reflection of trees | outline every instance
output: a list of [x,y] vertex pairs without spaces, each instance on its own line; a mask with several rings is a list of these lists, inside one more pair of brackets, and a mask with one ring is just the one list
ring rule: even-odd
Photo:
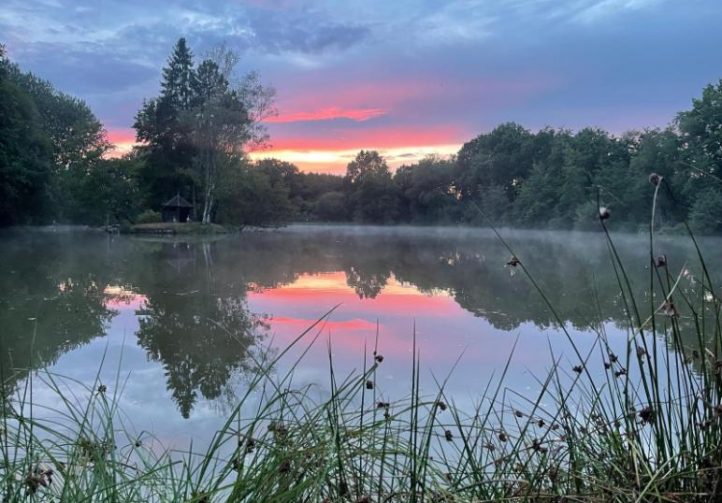
[[162,363],[167,377],[167,384],[184,417],[188,418],[199,393],[207,399],[216,399],[220,396],[227,381],[235,371],[249,368],[248,362],[249,352],[257,339],[262,320],[248,312],[245,300],[245,281],[234,281],[234,275],[216,271],[212,244],[192,245],[167,244],[161,247],[150,262],[153,272],[138,280],[138,286],[149,299],[140,313],[139,344],[146,350],[151,358]]
[[381,292],[386,285],[391,273],[388,270],[384,271],[366,270],[362,269],[363,266],[350,266],[346,271],[347,282],[348,286],[354,289],[360,299],[367,298],[373,299]]
[[[138,341],[152,359],[162,363],[167,375],[167,383],[183,415],[188,415],[199,396],[218,399],[231,376],[250,367],[249,352],[262,332],[263,321],[249,312],[245,301],[249,285],[261,290],[291,283],[303,274],[345,271],[347,283],[362,298],[381,297],[392,276],[425,292],[447,291],[463,309],[488,320],[495,327],[509,331],[526,322],[545,328],[556,322],[547,305],[519,270],[505,265],[510,255],[493,236],[471,235],[428,229],[397,233],[387,229],[371,233],[290,231],[249,233],[216,241],[178,242],[97,235],[5,234],[0,249],[0,371],[52,364],[61,354],[104,334],[105,326],[114,314],[106,306],[105,285],[116,285],[143,295],[149,300],[140,311]],[[563,233],[518,233],[510,235],[511,246],[532,273],[563,321],[581,329],[604,319],[626,325],[626,317],[604,239],[596,234],[573,236]],[[617,245],[639,300],[649,284],[649,258],[642,238],[618,238]],[[693,248],[659,239],[658,248],[669,257],[671,267],[697,263]],[[722,272],[722,258],[708,253],[708,269],[719,276]],[[684,281],[679,284],[693,298],[700,298],[705,291]],[[639,306],[645,318],[651,308],[648,299]],[[685,315],[678,321],[683,328],[694,324]],[[714,251],[717,240],[706,245],[706,249]]]
[[[83,236],[27,234],[17,235],[6,233],[0,248],[0,263],[4,271],[0,275],[0,374],[1,392],[7,394],[30,369],[53,364],[62,354],[78,347],[96,337],[104,335],[106,324],[114,313],[105,307],[107,277],[98,265],[104,260],[82,247]],[[82,243],[78,249],[71,249],[71,243]]]
[[[262,286],[274,286],[281,282],[291,282],[300,274],[345,271],[348,285],[362,298],[373,298],[381,294],[392,274],[399,280],[428,292],[440,289],[449,292],[462,308],[487,320],[498,329],[511,330],[529,321],[542,328],[555,324],[556,319],[543,299],[519,270],[505,265],[510,255],[494,236],[479,234],[468,236],[448,231],[437,234],[434,229],[395,233],[386,229],[379,234],[325,231],[310,233],[295,232],[263,233],[246,240],[228,258],[239,264],[252,263],[258,274],[248,269],[246,276]],[[599,234],[537,233],[511,233],[510,244],[529,269],[562,320],[580,329],[588,328],[593,323],[610,320],[624,326],[627,322],[617,281],[603,236]],[[648,253],[644,239],[619,236],[616,242],[638,299],[644,299],[649,284]],[[673,241],[659,240],[658,247],[670,256],[671,264],[696,263],[694,250],[677,239]],[[714,265],[715,256],[709,254],[711,271],[722,271],[722,264]],[[650,312],[649,301],[643,301],[639,306],[645,318]]]

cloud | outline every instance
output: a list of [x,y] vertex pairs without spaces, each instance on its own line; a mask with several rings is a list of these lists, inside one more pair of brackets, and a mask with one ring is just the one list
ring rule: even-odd
[[271,123],[312,122],[319,121],[324,121],[340,119],[346,119],[354,121],[361,122],[386,115],[387,111],[379,108],[368,108],[346,109],[338,107],[329,107],[309,112],[295,112],[285,113],[268,119],[264,122]]
[[321,53],[332,50],[344,50],[367,39],[371,32],[369,27],[354,23],[345,23],[332,21],[320,14],[309,11],[298,14],[284,12],[252,11],[247,12],[250,28],[252,32],[251,44],[255,49],[275,54],[287,52],[308,54]]
[[587,24],[593,23],[616,14],[632,11],[637,11],[661,3],[666,0],[593,0],[582,7],[571,19],[575,21]]

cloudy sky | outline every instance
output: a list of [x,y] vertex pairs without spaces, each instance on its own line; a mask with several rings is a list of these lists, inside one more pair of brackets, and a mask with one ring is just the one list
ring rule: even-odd
[[222,42],[242,54],[242,69],[259,71],[262,80],[276,88],[278,115],[268,124],[272,144],[262,155],[280,157],[313,171],[340,171],[359,148],[380,149],[395,165],[434,152],[452,154],[465,141],[505,121],[516,121],[530,128],[599,126],[618,133],[635,128],[665,126],[700,93],[703,86],[722,77],[722,1],[716,0],[296,0],[4,0],[0,6],[0,41],[6,44],[10,56],[22,66],[53,82],[59,89],[86,99],[121,150],[130,146],[134,136],[131,124],[143,98],[158,95],[161,68],[177,39],[185,35],[197,57]]

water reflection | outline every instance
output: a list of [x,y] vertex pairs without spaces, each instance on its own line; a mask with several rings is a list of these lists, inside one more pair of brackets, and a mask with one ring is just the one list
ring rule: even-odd
[[[53,366],[63,354],[82,354],[82,347],[105,336],[122,337],[121,346],[143,350],[147,362],[132,360],[132,369],[146,376],[163,376],[168,394],[183,418],[191,417],[201,398],[214,401],[226,394],[234,377],[255,371],[254,351],[269,333],[276,337],[274,345],[282,346],[334,304],[345,303],[323,329],[338,336],[335,347],[356,361],[379,325],[385,350],[402,358],[409,351],[413,320],[431,361],[453,362],[465,346],[472,363],[467,373],[482,384],[486,374],[505,361],[514,338],[501,338],[506,333],[525,337],[519,356],[520,369],[534,369],[547,342],[538,335],[555,333],[555,316],[525,277],[506,265],[510,253],[489,233],[431,229],[416,230],[333,228],[293,228],[276,232],[247,233],[214,241],[176,241],[84,234],[4,233],[0,238],[0,323],[2,327],[0,359],[5,394],[27,374],[27,370],[11,374],[10,370]],[[563,322],[579,337],[606,325],[625,327],[627,318],[605,243],[600,235],[559,233],[509,233],[510,242],[538,282]],[[649,257],[644,238],[620,237],[617,242],[637,297],[644,300],[649,282]],[[659,240],[660,252],[667,253],[671,269],[690,264],[680,287],[695,296],[695,250],[678,240]],[[717,239],[706,242],[710,271],[721,271]],[[99,365],[97,348],[78,364],[92,371]],[[309,375],[324,368],[321,356],[307,367]],[[388,365],[388,376],[405,376],[403,367]],[[640,306],[647,315],[654,307],[648,301]],[[72,371],[70,365],[59,363],[58,372]]]

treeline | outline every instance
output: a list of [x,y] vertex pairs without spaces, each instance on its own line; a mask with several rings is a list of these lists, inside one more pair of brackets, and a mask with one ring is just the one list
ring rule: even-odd
[[0,225],[95,221],[94,214],[110,215],[115,219],[132,218],[131,206],[136,198],[134,186],[130,179],[132,162],[108,160],[103,157],[111,148],[102,125],[83,101],[55,90],[51,84],[29,73],[24,73],[6,58],[4,48],[0,45]]
[[180,38],[163,70],[160,96],[144,101],[134,124],[140,145],[122,159],[108,159],[111,146],[99,121],[82,101],[56,91],[48,82],[24,72],[0,54],[0,225],[37,224],[56,222],[94,224],[159,221],[162,204],[178,193],[193,204],[192,220],[241,226],[277,225],[293,221],[483,225],[488,223],[521,227],[585,229],[594,225],[599,204],[609,208],[618,229],[637,230],[649,219],[650,173],[657,173],[664,180],[657,211],[663,225],[671,229],[686,220],[699,232],[722,233],[722,83],[708,86],[688,111],[681,112],[670,127],[613,135],[600,129],[569,130],[546,128],[535,133],[515,123],[503,124],[463,145],[457,155],[449,159],[433,156],[392,171],[378,151],[361,151],[342,176],[302,173],[296,166],[272,158],[252,162],[245,152],[268,139],[262,121],[272,112],[273,90],[262,85],[255,73],[237,78],[237,57],[230,51],[219,49],[197,63],[185,40]]

